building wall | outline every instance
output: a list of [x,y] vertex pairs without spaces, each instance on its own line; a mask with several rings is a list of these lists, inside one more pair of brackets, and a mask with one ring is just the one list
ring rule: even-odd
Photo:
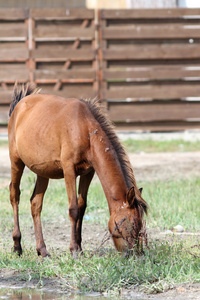
[[128,8],[128,0],[96,0],[86,0],[86,6],[89,8],[100,8],[117,9],[122,8],[120,9],[127,8]]
[[177,1],[175,0],[129,0],[130,4],[129,8],[170,8],[177,7]]
[[181,7],[195,8],[199,8],[200,6],[200,1],[198,0],[177,0],[178,2],[178,6]]
[[170,8],[177,7],[177,0],[113,0],[86,0],[86,6],[89,8],[106,8],[110,9],[115,8],[115,9],[122,8],[120,9],[127,8]]

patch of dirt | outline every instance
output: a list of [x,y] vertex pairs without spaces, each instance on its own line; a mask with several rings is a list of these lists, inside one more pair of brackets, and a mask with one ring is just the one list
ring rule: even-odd
[[[185,178],[193,176],[200,176],[200,152],[183,152],[181,153],[152,153],[130,154],[130,159],[134,169],[135,176],[137,181],[147,180],[150,181],[159,179],[160,180],[169,180],[175,178]],[[200,284],[184,284],[178,285],[161,294],[147,295],[140,292],[136,289],[124,290],[122,292],[122,297],[129,299],[168,299],[166,300],[174,299],[181,300],[196,299],[200,299]],[[53,248],[62,252],[67,250],[69,246],[70,236],[70,226],[69,221],[61,220],[52,224],[44,224],[44,234],[46,243],[50,252],[51,252],[51,247]],[[84,250],[91,249],[96,249],[101,245],[102,241],[106,234],[107,229],[97,224],[92,224],[85,222],[83,226],[83,232]],[[4,270],[0,270],[0,288],[5,287],[26,287],[37,288],[38,282],[34,281],[27,282],[23,282],[18,274],[12,271]],[[0,147],[0,188],[8,186],[10,179],[10,165],[8,151],[7,147]],[[35,248],[35,241],[33,228],[30,224],[29,228],[22,228],[23,238],[28,244]],[[61,286],[60,282],[56,280],[45,280],[43,289],[47,291],[61,291]],[[149,231],[150,238],[155,239],[165,239],[170,237],[154,229],[153,231]],[[12,232],[7,231],[3,233],[5,241],[5,235],[11,248],[12,246]],[[114,251],[113,243],[109,240],[104,246]],[[183,234],[178,236],[181,238],[188,238],[188,236]]]
[[188,178],[192,176],[200,176],[200,152],[174,152],[170,153],[169,152],[165,153],[151,153],[129,154],[130,159],[134,169],[134,173],[137,181],[145,180],[149,181],[154,180],[172,180],[175,178]]
[[199,300],[200,298],[200,284],[181,284],[172,288],[165,292],[156,294],[152,294],[148,295],[140,292],[135,289],[127,290],[122,291],[122,297],[126,298],[127,299],[140,299],[147,300],[145,299],[154,300],[175,300],[173,299],[180,300]]

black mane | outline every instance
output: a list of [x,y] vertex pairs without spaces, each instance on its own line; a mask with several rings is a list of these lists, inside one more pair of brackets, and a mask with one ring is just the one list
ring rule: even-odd
[[[117,157],[121,166],[121,169],[127,185],[128,189],[132,187],[137,188],[132,166],[125,150],[121,144],[118,137],[115,132],[114,127],[112,123],[107,116],[102,110],[98,101],[94,99],[90,100],[81,100],[84,101],[88,104],[90,110],[95,118],[96,119],[107,136],[110,142],[115,150]],[[142,199],[137,199],[137,203],[139,210],[140,208],[141,214],[144,210],[147,214],[147,204],[145,200],[141,198]]]
[[20,100],[27,96],[38,92],[38,90],[36,89],[34,84],[29,83],[25,85],[22,85],[20,86],[16,83],[14,87],[14,89],[12,99],[11,106],[10,104],[9,117],[10,117],[15,107]]

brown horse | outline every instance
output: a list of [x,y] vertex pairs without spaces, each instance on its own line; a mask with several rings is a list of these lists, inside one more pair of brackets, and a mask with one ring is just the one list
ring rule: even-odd
[[[131,165],[128,158],[115,133],[111,124],[101,111],[99,105],[94,101],[81,100],[72,98],[66,99],[52,95],[37,93],[29,83],[24,87],[15,86],[13,98],[10,108],[8,130],[11,167],[10,200],[13,208],[14,216],[14,228],[13,233],[14,249],[20,256],[22,252],[21,241],[21,234],[19,226],[18,207],[20,199],[20,181],[25,165],[38,176],[31,199],[31,210],[34,224],[37,252],[44,257],[49,255],[44,242],[40,216],[45,192],[50,178],[57,179],[64,177],[69,203],[69,216],[71,223],[71,235],[70,250],[75,257],[78,250],[82,252],[81,239],[82,222],[86,207],[88,189],[93,176],[96,171],[102,185],[108,204],[110,213],[109,230],[112,235],[117,250],[121,252],[131,250],[140,244],[140,234],[143,224],[143,212],[147,210],[147,205],[141,196],[141,190],[137,188]],[[80,175],[78,198],[76,191],[76,177]]]

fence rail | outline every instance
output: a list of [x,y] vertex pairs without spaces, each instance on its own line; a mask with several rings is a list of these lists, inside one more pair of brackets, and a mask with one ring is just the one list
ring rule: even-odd
[[52,93],[67,97],[91,98],[97,96],[107,108],[110,118],[121,128],[132,130],[182,130],[192,128],[200,128],[200,9],[103,10],[99,10],[96,14],[94,10],[80,9],[0,9],[0,124],[7,124],[8,118],[7,113],[15,80],[22,83],[33,80],[44,93]]

